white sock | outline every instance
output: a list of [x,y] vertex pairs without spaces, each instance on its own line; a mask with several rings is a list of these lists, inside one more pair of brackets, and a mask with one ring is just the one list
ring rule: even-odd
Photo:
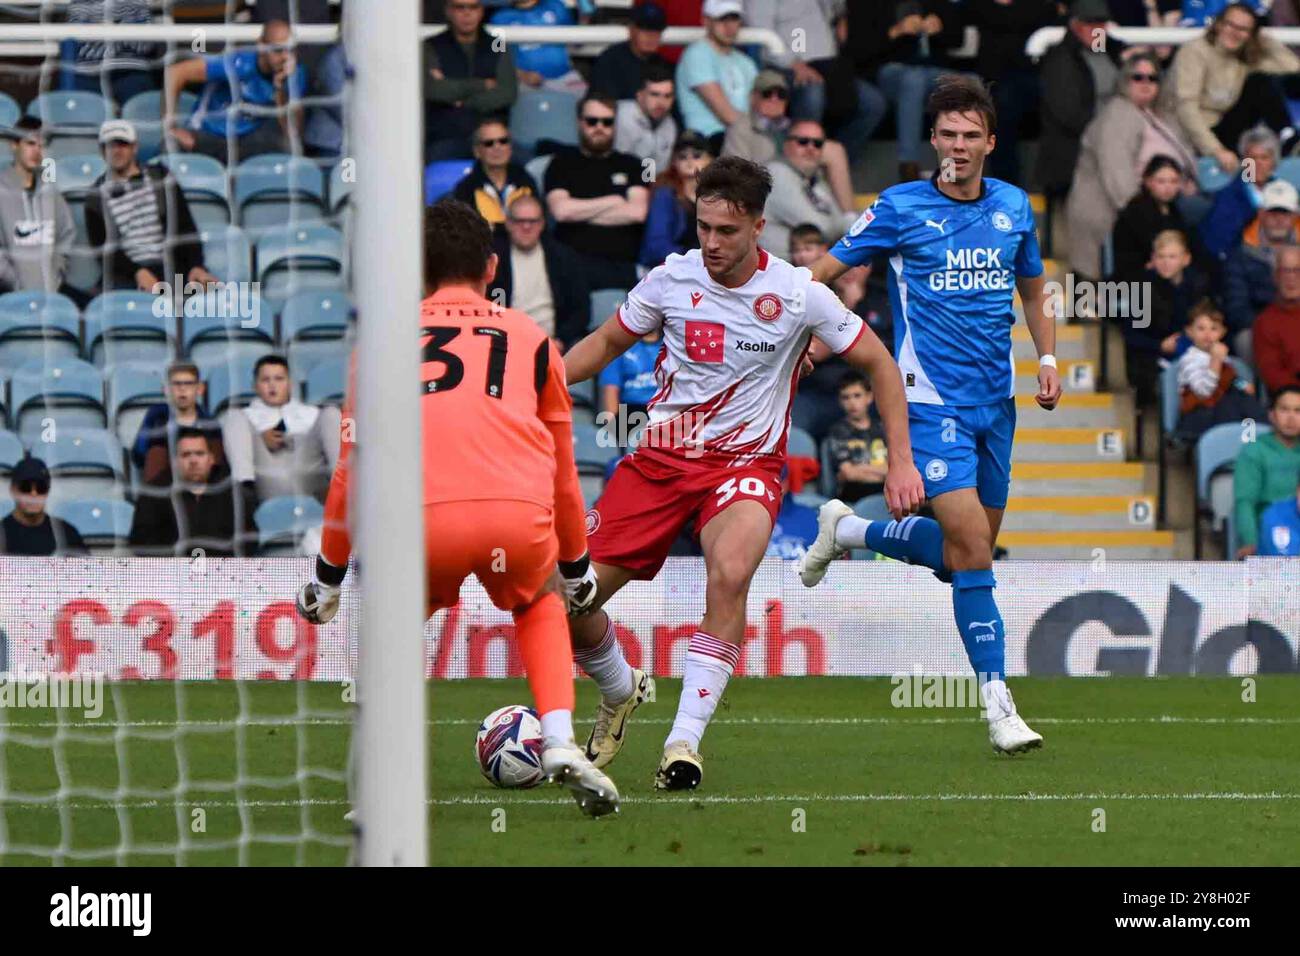
[[701,738],[713,714],[740,655],[740,648],[698,630],[690,640],[684,666],[683,684],[678,710],[671,730],[665,742],[686,741],[692,750],[698,751]]
[[572,723],[572,714],[570,710],[556,709],[540,715],[540,722],[542,730],[544,748],[571,745],[574,740],[574,733]]
[[614,630],[612,619],[606,614],[606,632],[596,647],[574,650],[574,658],[583,671],[595,681],[605,701],[611,704],[621,704],[631,697],[635,689],[635,682],[631,667],[624,656]]
[[988,721],[992,721],[1016,713],[1016,709],[1004,680],[987,680],[979,686]]
[[871,522],[856,515],[846,515],[836,524],[835,535],[835,543],[838,548],[849,550],[866,548],[866,534],[868,527]]

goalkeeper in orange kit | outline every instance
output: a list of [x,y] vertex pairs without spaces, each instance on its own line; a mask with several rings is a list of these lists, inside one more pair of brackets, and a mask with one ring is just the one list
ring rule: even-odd
[[[584,610],[595,597],[596,581],[587,556],[583,501],[574,461],[570,400],[559,350],[526,314],[495,305],[484,296],[497,267],[488,224],[469,206],[447,198],[426,210],[424,229],[425,298],[421,306],[424,523],[428,614],[456,603],[463,579],[475,574],[495,605],[513,614],[521,656],[543,728],[543,772],[571,789],[582,810],[595,817],[618,809],[619,794],[611,779],[594,767],[573,739],[574,690],[567,612]],[[324,530],[314,578],[299,591],[297,606],[304,618],[322,624],[334,618],[351,549],[347,523],[352,387],[350,383],[341,451],[328,494]]]

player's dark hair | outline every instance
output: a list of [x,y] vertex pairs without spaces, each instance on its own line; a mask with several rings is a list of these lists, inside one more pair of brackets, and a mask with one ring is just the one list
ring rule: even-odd
[[1182,165],[1173,158],[1164,154],[1157,154],[1148,161],[1143,170],[1141,176],[1143,180],[1151,177],[1166,169],[1173,169],[1181,175],[1187,175]]
[[196,438],[202,440],[211,452],[211,448],[208,444],[209,438],[208,434],[204,430],[194,426],[180,426],[177,431],[176,442],[176,447],[179,448],[180,442],[185,439],[192,439]]
[[957,74],[943,74],[936,79],[935,87],[928,100],[926,108],[927,113],[936,118],[943,113],[979,113],[983,119],[988,134],[996,133],[997,120],[996,109],[992,97],[983,81],[977,77]]
[[1196,302],[1189,310],[1186,324],[1190,327],[1199,317],[1206,317],[1226,328],[1225,316],[1212,299],[1205,297]]
[[647,85],[675,80],[675,76],[671,67],[664,62],[652,60],[642,66],[640,72],[640,89]]
[[477,211],[464,203],[446,196],[424,210],[424,278],[427,288],[434,289],[458,281],[478,282],[483,276],[493,251],[491,228]]
[[790,242],[792,247],[795,243],[810,242],[825,245],[830,245],[818,226],[808,223],[803,223],[793,228],[790,233]]
[[1300,385],[1288,384],[1281,387],[1270,395],[1269,409],[1276,409],[1280,398],[1288,394],[1300,396]]
[[576,113],[577,117],[581,119],[587,104],[591,102],[599,103],[613,112],[617,112],[617,102],[615,98],[606,92],[597,90],[590,90],[578,101]]
[[857,370],[848,370],[839,379],[836,386],[836,394],[840,393],[845,389],[857,385],[862,386],[866,391],[871,392],[871,383],[864,374]]
[[755,217],[762,216],[772,185],[771,175],[764,166],[736,156],[725,156],[709,164],[699,175],[697,181],[696,200],[720,199],[743,214]]
[[476,143],[479,137],[479,133],[484,127],[492,125],[499,125],[505,127],[508,133],[509,129],[508,118],[502,114],[492,113],[479,118],[475,126],[475,134],[474,139]]
[[253,371],[253,380],[254,384],[260,374],[260,369],[266,365],[279,365],[284,367],[287,373],[289,369],[288,361],[282,356],[275,354],[269,354],[263,356],[256,361]]

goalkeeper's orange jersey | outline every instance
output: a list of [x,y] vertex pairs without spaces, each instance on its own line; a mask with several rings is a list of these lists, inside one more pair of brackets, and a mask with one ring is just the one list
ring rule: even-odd
[[[574,461],[570,400],[561,356],[543,330],[524,313],[498,306],[466,287],[444,287],[421,303],[419,338],[422,347],[421,396],[423,427],[423,500],[426,505],[462,501],[526,501],[554,510],[560,560],[575,560],[585,552],[584,506]],[[321,555],[333,566],[345,565],[351,550],[346,519],[350,453],[353,442],[355,356],[344,410],[341,449],[327,500]]]

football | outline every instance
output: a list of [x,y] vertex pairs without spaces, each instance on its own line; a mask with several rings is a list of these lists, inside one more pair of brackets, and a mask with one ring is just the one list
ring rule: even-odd
[[494,711],[483,720],[477,731],[475,749],[477,759],[482,773],[495,786],[503,788],[531,788],[543,780],[541,757],[543,745],[541,726],[536,711],[521,705],[509,705]]

